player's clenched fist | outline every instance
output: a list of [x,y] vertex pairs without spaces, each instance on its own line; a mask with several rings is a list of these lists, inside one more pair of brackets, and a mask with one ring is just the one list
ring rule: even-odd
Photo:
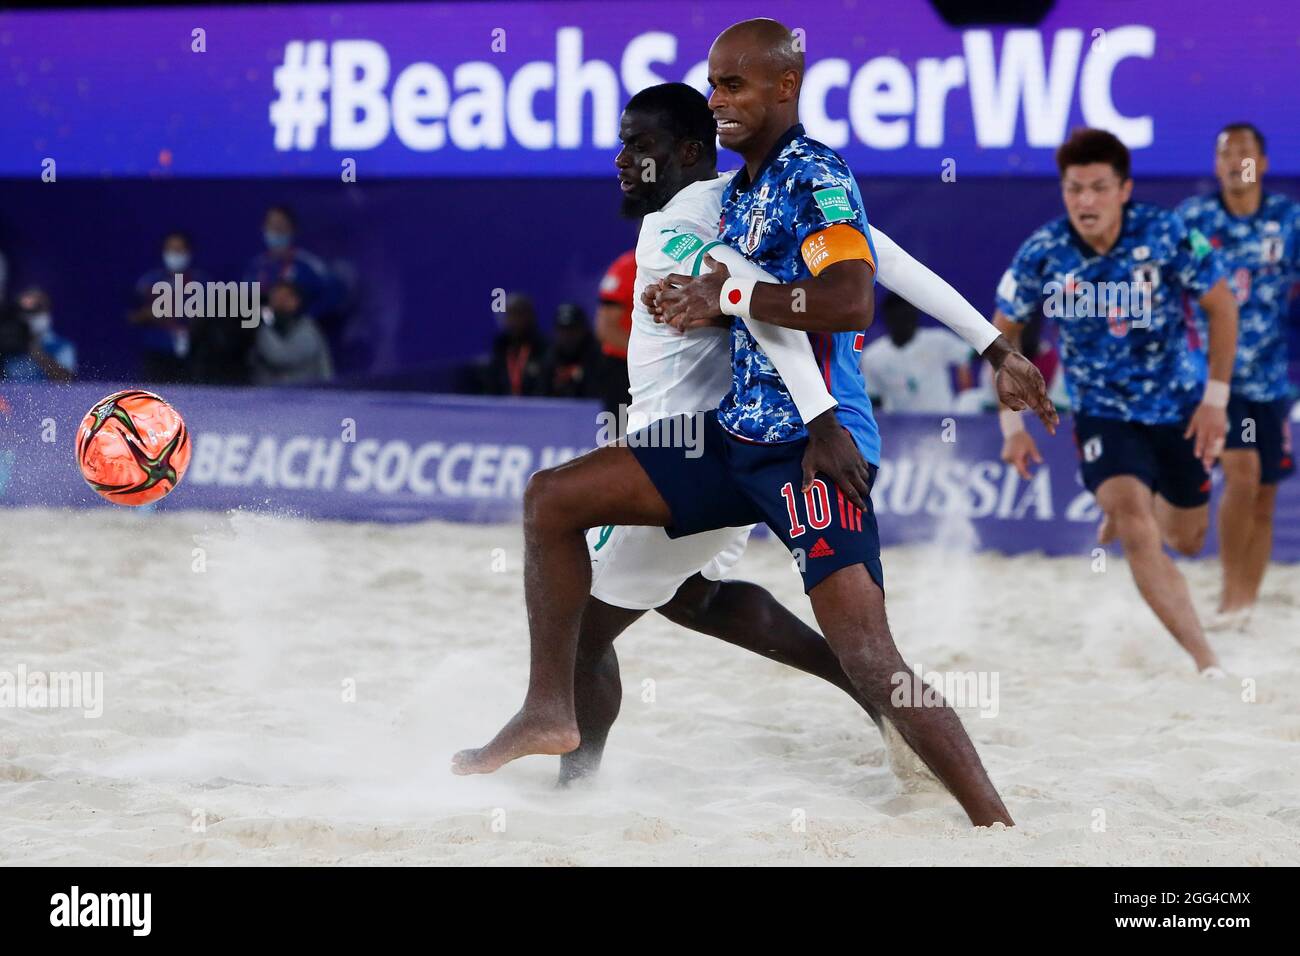
[[706,254],[703,261],[710,271],[695,277],[672,273],[665,277],[656,296],[657,309],[656,320],[670,325],[680,331],[685,331],[702,326],[714,324],[721,316],[719,304],[722,288],[730,274],[726,266]]
[[657,280],[648,284],[643,291],[641,299],[642,304],[653,317],[658,321],[660,313],[659,296],[663,288],[661,281]]

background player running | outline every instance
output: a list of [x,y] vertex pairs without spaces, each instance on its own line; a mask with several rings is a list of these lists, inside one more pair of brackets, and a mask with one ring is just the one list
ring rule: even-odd
[[[733,385],[718,411],[707,416],[701,455],[663,446],[606,447],[532,478],[525,496],[526,582],[532,649],[529,691],[523,708],[486,748],[456,755],[459,772],[488,772],[523,754],[567,752],[579,743],[571,688],[578,627],[591,577],[582,529],[607,523],[665,526],[675,536],[765,521],[791,549],[806,546],[805,586],[828,644],[858,691],[894,723],[906,741],[947,786],[976,825],[1011,822],[957,716],[946,706],[900,707],[891,700],[894,677],[912,678],[894,644],[885,619],[878,537],[868,497],[865,511],[847,505],[819,475],[808,495],[799,495],[807,434],[788,390],[741,320],[732,325]],[[748,21],[725,30],[710,50],[709,69],[721,144],[742,153],[747,167],[729,185],[720,236],[745,236],[748,254],[785,283],[706,276],[669,293],[673,313],[685,323],[725,313],[817,333],[833,394],[840,403],[835,412],[869,461],[878,461],[879,436],[857,365],[855,341],[871,321],[874,262],[866,221],[852,176],[835,151],[807,138],[798,124],[797,107],[803,64],[788,30],[773,21]],[[757,215],[756,204],[772,200],[771,216]]]
[[[1178,215],[1153,205],[1131,202],[1130,154],[1122,142],[1108,131],[1076,130],[1056,153],[1067,214],[1043,226],[1025,241],[998,285],[995,324],[1015,342],[1019,326],[1054,296],[1065,307],[1056,315],[1084,482],[1104,512],[1100,543],[1119,537],[1142,597],[1202,671],[1222,675],[1198,618],[1185,579],[1161,546],[1162,539],[1182,554],[1199,553],[1208,524],[1209,468],[1223,447],[1238,312],[1219,259],[1202,235],[1186,229]],[[1004,458],[1028,478],[1030,461],[1042,461],[1035,444],[1015,413],[1003,416]],[[1209,318],[1209,381],[1191,353],[1183,315],[1183,298],[1194,296]]]
[[1187,227],[1205,236],[1223,259],[1240,314],[1236,360],[1232,375],[1225,451],[1221,458],[1225,483],[1218,514],[1219,545],[1223,576],[1218,612],[1210,628],[1246,626],[1271,556],[1277,484],[1295,470],[1288,419],[1292,403],[1284,322],[1291,289],[1300,278],[1300,204],[1278,193],[1265,193],[1261,182],[1269,166],[1262,133],[1249,123],[1226,125],[1216,139],[1214,168],[1220,191],[1184,201],[1177,210]]

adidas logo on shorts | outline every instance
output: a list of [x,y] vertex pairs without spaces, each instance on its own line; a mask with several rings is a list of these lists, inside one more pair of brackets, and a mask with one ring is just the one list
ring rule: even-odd
[[809,557],[814,558],[832,556],[836,553],[829,545],[824,538],[819,538],[812,548],[809,552]]

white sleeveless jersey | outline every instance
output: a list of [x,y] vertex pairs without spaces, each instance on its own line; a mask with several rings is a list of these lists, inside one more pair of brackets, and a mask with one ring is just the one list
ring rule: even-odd
[[715,409],[731,385],[730,334],[725,328],[702,328],[683,334],[655,321],[641,302],[641,293],[650,284],[672,273],[689,273],[692,256],[681,262],[663,250],[674,232],[713,237],[717,234],[722,192],[733,173],[725,173],[712,180],[697,182],[682,188],[662,209],[643,218],[636,249],[636,273],[631,329],[628,348],[628,371],[632,403],[629,409],[629,430],[668,416]]

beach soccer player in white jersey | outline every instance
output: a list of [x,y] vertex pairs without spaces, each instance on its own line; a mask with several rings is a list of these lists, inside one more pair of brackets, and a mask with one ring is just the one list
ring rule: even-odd
[[[486,748],[457,754],[455,768],[461,773],[488,772],[526,753],[567,753],[579,744],[579,722],[574,714],[573,666],[590,578],[582,530],[606,522],[666,527],[673,538],[765,520],[789,547],[808,546],[805,581],[828,642],[857,694],[889,719],[961,803],[974,823],[1011,822],[958,721],[947,707],[897,708],[889,701],[891,678],[910,677],[884,622],[878,542],[868,500],[854,494],[854,476],[839,480],[834,507],[825,471],[805,481],[802,459],[815,443],[789,390],[756,342],[744,352],[744,363],[763,362],[780,422],[793,433],[788,440],[746,441],[724,429],[717,414],[705,417],[703,440],[667,447],[636,432],[625,445],[604,448],[533,478],[526,499],[526,591],[533,642],[533,666],[526,706]],[[768,20],[734,27],[715,43],[710,65],[718,57],[728,76],[751,72],[753,114],[759,121],[741,153],[755,165],[797,121],[796,105],[802,65],[787,31]],[[799,282],[809,311],[830,313],[835,334],[848,338],[848,354],[870,320],[873,255],[862,231],[864,256],[819,264],[832,283],[812,276]],[[873,419],[859,378],[857,390],[834,395],[857,426],[856,445],[872,459],[878,456]],[[787,285],[779,307],[767,310],[775,321],[807,328]],[[1023,381],[1002,390],[1014,402],[1017,389],[1045,405],[1041,377],[1025,372]],[[654,436],[687,436],[693,431],[689,416],[677,416]],[[761,324],[738,317],[734,337],[745,327]],[[701,143],[678,143],[683,151],[700,150]],[[718,312],[720,281],[714,289],[713,316]],[[690,180],[698,183],[714,177],[711,170]],[[1004,369],[1014,363],[1004,342]],[[808,487],[801,504],[794,489]],[[834,307],[833,298],[857,304]],[[794,339],[808,349],[806,336]],[[777,56],[765,55],[775,43]]]

